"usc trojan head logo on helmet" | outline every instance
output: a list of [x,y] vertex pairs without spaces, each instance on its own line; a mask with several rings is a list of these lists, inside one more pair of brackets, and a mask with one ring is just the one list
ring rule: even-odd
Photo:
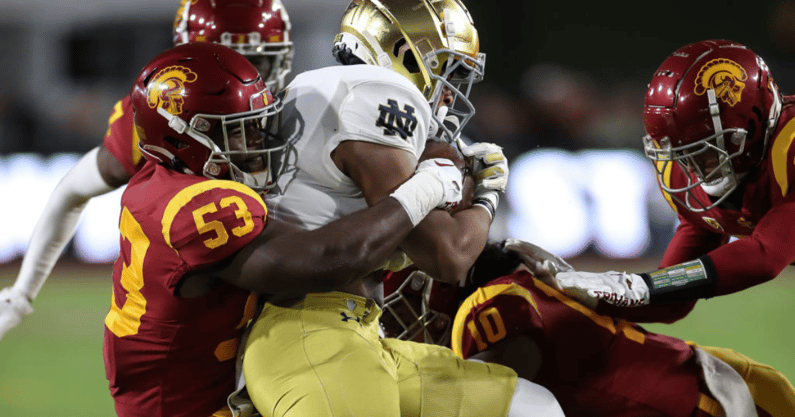
[[188,68],[180,66],[170,66],[158,72],[149,83],[147,87],[147,102],[150,108],[164,107],[169,113],[176,115],[183,113],[182,107],[184,102],[183,96],[185,92],[185,83],[190,83],[196,81],[197,75]]
[[747,79],[747,73],[740,65],[735,62],[728,59],[719,58],[711,60],[701,67],[696,77],[694,92],[698,95],[703,95],[707,90],[711,89],[715,91],[715,96],[732,107],[741,101],[741,94],[746,85],[744,81]]

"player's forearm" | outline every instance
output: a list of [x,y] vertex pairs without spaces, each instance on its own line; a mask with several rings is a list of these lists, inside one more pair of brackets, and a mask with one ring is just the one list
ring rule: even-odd
[[597,314],[618,318],[622,318],[629,321],[640,323],[673,323],[685,317],[692,311],[696,304],[696,300],[691,302],[655,305],[649,305],[631,308],[614,306],[601,301],[596,309]]
[[334,221],[325,226],[306,233],[306,237],[313,242],[309,249],[316,263],[308,273],[327,273],[333,280],[335,286],[363,276],[378,268],[396,249],[414,227],[409,216],[398,201],[393,198],[387,198],[374,206]]
[[31,299],[35,298],[58,258],[76,231],[81,214],[86,204],[92,197],[113,190],[101,178],[96,163],[96,150],[92,150],[83,157],[64,177],[52,193],[33,231],[15,286],[22,291]]
[[714,270],[715,290],[714,295],[723,295],[735,293],[771,280],[780,274],[795,258],[795,203],[787,203],[772,208],[756,226],[752,235],[721,245],[714,245],[715,240],[706,243],[714,243],[704,249],[714,266]]
[[667,267],[685,262],[700,257],[717,248],[725,241],[723,234],[708,232],[702,228],[694,225],[680,218],[681,222],[667,247],[659,266],[659,268]]
[[794,248],[770,248],[751,237],[747,237],[723,246],[709,253],[714,262],[718,278],[718,283],[716,291],[717,296],[735,293],[771,280],[778,276],[790,263],[795,257],[789,253]]
[[409,235],[401,247],[417,267],[439,280],[445,282],[456,283],[465,276],[487,243],[490,224],[490,218],[487,212],[477,207],[473,207],[451,215],[444,211],[437,210],[429,214]]
[[254,242],[239,252],[231,263],[222,273],[222,278],[242,288],[265,293],[271,293],[287,291],[316,292],[330,291],[367,274],[377,268],[397,247],[413,227],[409,216],[397,200],[389,198],[372,207],[343,217],[313,231],[298,231],[289,225],[270,220],[260,238],[265,244]]
[[690,302],[704,298],[735,293],[768,281],[776,277],[790,262],[795,255],[792,248],[765,244],[764,240],[755,234],[720,247],[696,259],[639,275],[648,287],[648,304],[661,304]]

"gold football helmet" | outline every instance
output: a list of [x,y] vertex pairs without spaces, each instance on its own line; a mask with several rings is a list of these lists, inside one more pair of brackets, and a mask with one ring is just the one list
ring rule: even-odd
[[463,127],[474,114],[474,107],[468,98],[472,85],[482,80],[485,66],[485,54],[479,51],[479,36],[469,13],[460,0],[352,0],[342,18],[340,32],[335,39],[334,54],[338,61],[344,64],[359,64],[364,63],[389,68],[401,74],[414,83],[428,100],[433,110],[435,121],[445,140],[451,142],[457,139]]

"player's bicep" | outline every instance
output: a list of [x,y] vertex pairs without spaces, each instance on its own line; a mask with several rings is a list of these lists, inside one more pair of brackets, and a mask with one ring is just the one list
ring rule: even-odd
[[416,168],[417,161],[414,155],[407,151],[395,147],[356,140],[348,140],[339,144],[332,154],[332,158],[339,169],[346,175],[360,188],[367,203],[371,206],[388,197],[399,185],[412,176]]

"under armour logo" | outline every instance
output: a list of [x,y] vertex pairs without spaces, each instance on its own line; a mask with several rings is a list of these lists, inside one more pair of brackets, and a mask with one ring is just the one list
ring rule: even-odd
[[341,321],[348,322],[349,320],[353,320],[357,322],[358,323],[360,323],[360,317],[350,316],[349,316],[344,312],[340,312],[341,316],[343,317]]
[[402,139],[412,136],[418,122],[414,114],[415,108],[408,105],[403,105],[403,111],[399,110],[398,103],[394,100],[388,98],[387,105],[379,105],[380,114],[376,123],[376,127],[384,127],[383,133],[389,136],[400,135]]

